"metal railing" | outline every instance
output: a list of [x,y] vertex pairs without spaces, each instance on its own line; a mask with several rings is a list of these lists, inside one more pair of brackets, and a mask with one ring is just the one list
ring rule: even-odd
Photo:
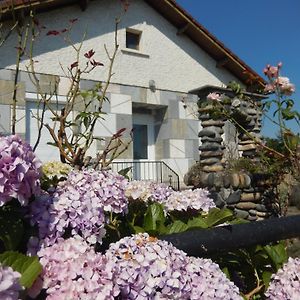
[[175,190],[179,190],[180,187],[179,182],[179,175],[173,170],[163,161],[137,161],[114,161],[111,165],[111,169],[116,172],[119,172],[127,168],[131,168],[130,169],[127,175],[130,180],[151,180],[160,183],[165,183],[171,187]]

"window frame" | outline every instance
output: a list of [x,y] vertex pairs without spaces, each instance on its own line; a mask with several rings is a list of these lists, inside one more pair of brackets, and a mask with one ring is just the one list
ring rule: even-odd
[[[142,31],[130,28],[126,28],[125,35],[125,48],[128,49],[136,51],[141,51],[141,45]],[[136,42],[136,47],[127,47],[129,46],[128,35],[131,35],[132,37],[136,37],[136,38],[137,44]]]

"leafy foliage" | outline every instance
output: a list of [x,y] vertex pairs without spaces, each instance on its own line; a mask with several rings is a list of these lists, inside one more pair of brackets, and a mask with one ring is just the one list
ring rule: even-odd
[[13,270],[18,271],[21,275],[20,281],[21,285],[27,288],[31,287],[31,286],[41,272],[42,271],[42,267],[40,263],[39,262],[38,257],[34,256],[35,257],[29,257],[25,255],[18,252],[10,251],[8,251],[1,254],[0,255],[0,262],[4,265],[12,267]]

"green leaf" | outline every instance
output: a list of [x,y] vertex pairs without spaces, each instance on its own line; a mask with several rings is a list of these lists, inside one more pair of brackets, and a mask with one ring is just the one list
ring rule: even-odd
[[143,226],[146,231],[149,232],[153,232],[153,231],[157,232],[159,228],[160,225],[164,224],[165,220],[165,217],[162,204],[154,203],[147,208],[146,214],[145,212],[144,224]]
[[54,142],[47,142],[47,146],[48,145],[52,146],[57,147],[57,144]]
[[31,286],[42,270],[42,267],[39,261],[37,256],[29,257],[23,254],[16,252],[12,251],[8,251],[1,254],[0,255],[0,262],[4,265],[12,267],[13,270],[19,272],[21,275],[20,281],[21,285],[27,288],[31,287]]
[[196,217],[198,218],[194,218],[188,221],[187,225],[188,227],[188,229],[199,228],[204,228],[202,229],[208,228],[208,226],[204,219],[201,217]]
[[21,216],[11,208],[10,207],[6,207],[5,211],[3,208],[0,211],[0,241],[1,239],[4,245],[5,249],[6,250],[16,250],[20,243],[22,239],[24,230],[23,223]]
[[272,276],[272,272],[270,271],[264,271],[262,274],[262,279],[264,283],[266,289],[267,289],[270,282],[271,276]]
[[169,234],[183,232],[187,230],[188,229],[188,225],[183,222],[179,220],[176,220],[176,221],[168,226],[167,227],[165,233],[165,234]]
[[132,167],[128,167],[126,168],[125,168],[119,171],[118,173],[128,179],[129,179],[128,173],[132,170]]
[[145,232],[144,228],[143,228],[139,226],[132,226],[132,228],[133,228],[135,233],[144,233]]
[[264,246],[265,251],[266,251],[273,264],[277,271],[280,267],[281,267],[283,263],[287,261],[288,257],[285,247],[283,243],[279,243],[276,245],[268,245]]
[[222,209],[214,208],[210,210],[205,220],[206,223],[208,227],[212,227],[223,223],[232,219],[233,217],[233,213],[231,210],[227,209]]

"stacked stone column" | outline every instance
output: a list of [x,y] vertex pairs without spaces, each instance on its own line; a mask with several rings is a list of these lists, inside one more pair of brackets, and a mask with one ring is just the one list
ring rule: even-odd
[[224,148],[223,144],[223,140],[221,136],[224,132],[223,127],[225,122],[222,120],[215,120],[211,119],[209,112],[213,107],[209,104],[208,106],[199,110],[200,114],[199,118],[202,122],[201,123],[203,129],[200,131],[199,136],[201,139],[201,146],[199,147],[200,153],[200,163],[204,172],[219,172],[224,170],[222,159],[223,159],[223,152]]
[[[225,148],[222,135],[224,132],[223,126],[227,120],[221,117],[218,119],[212,117],[212,113],[215,106],[208,102],[206,106],[202,105],[199,109],[199,120],[201,121],[202,129],[198,134],[201,139],[200,154],[200,159],[198,163],[192,167],[185,177],[185,183],[197,187],[204,187],[208,188],[215,202],[218,207],[227,207],[233,210],[238,217],[253,221],[264,219],[274,214],[273,203],[274,196],[273,185],[267,174],[251,174],[243,170],[237,171],[228,170],[225,168],[224,153]],[[232,99],[229,109],[235,116],[243,121],[242,125],[244,129],[238,128],[238,149],[241,156],[253,160],[258,160],[256,144],[252,137],[256,139],[260,139],[261,123],[261,118],[262,114],[258,108],[260,106],[259,95],[255,95],[256,99],[256,103],[242,99],[234,98],[235,94],[229,90],[212,87],[208,87],[196,91],[200,99],[205,99],[210,92],[217,92],[224,93]]]

